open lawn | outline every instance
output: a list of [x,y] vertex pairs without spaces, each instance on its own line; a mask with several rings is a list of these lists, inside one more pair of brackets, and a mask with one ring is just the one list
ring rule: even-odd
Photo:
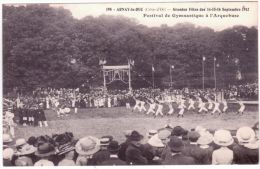
[[72,132],[77,139],[87,135],[92,135],[98,137],[105,135],[111,135],[120,142],[124,141],[123,131],[130,129],[134,129],[145,135],[149,129],[160,129],[166,124],[168,119],[170,119],[170,124],[174,126],[180,125],[188,129],[194,128],[198,125],[200,125],[210,129],[215,129],[222,128],[235,130],[241,126],[253,126],[255,122],[259,120],[258,111],[258,106],[254,105],[247,105],[244,115],[238,115],[234,112],[238,108],[237,104],[229,107],[229,113],[220,115],[216,114],[215,115],[205,114],[197,114],[197,112],[184,112],[184,118],[177,118],[177,109],[173,116],[167,116],[154,118],[152,115],[147,116],[143,113],[137,112],[133,112],[124,107],[108,108],[99,108],[79,109],[78,114],[71,113],[68,117],[58,118],[52,110],[46,110],[45,113],[50,127],[39,128],[41,127],[22,126],[18,125],[16,128],[16,138],[23,137],[27,139],[31,136],[50,135],[56,133],[58,134],[67,131]]

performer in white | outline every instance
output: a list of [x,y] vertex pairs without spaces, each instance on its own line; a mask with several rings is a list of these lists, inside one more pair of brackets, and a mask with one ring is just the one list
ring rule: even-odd
[[154,101],[155,100],[151,100],[150,99],[151,103],[148,102],[149,106],[149,108],[146,114],[149,115],[151,113],[155,114],[155,110],[156,104]]
[[50,109],[50,99],[48,95],[46,98],[46,109]]
[[156,117],[160,114],[162,117],[163,115],[163,111],[162,113],[163,107],[162,103],[158,102],[160,103],[157,103],[158,108],[157,109],[156,114],[155,112],[155,117]]
[[220,104],[220,103],[216,101],[215,103],[214,101],[214,109],[211,114],[212,115],[216,112],[218,112],[220,116],[221,112],[219,108]]
[[237,113],[238,115],[239,113],[243,115],[244,109],[245,111],[245,107],[244,103],[240,100],[238,100],[238,105],[239,103],[240,107]]
[[192,110],[190,109],[195,110],[195,105],[194,107],[195,102],[191,97],[189,100],[189,105],[188,110]]
[[111,99],[112,98],[108,97],[108,108],[111,108],[112,104],[111,106]]
[[184,117],[184,115],[183,115],[186,107],[185,104],[185,100],[181,98],[180,103],[180,105],[178,107],[180,110],[177,117],[181,116]]
[[139,111],[142,112],[142,111],[146,111],[145,104],[145,102],[144,101],[140,101],[140,107]]
[[172,115],[174,113],[174,109],[172,105],[172,102],[168,102],[169,110],[167,114],[170,115]]
[[202,113],[200,112],[205,111],[207,114],[208,112],[208,111],[205,106],[205,103],[201,100],[203,99],[199,98],[199,111],[197,112]]
[[135,98],[135,102],[136,102],[134,107],[133,110],[134,112],[137,108],[137,110],[140,110],[140,105],[138,105],[142,102],[140,100],[136,99]]
[[223,106],[223,110],[222,113],[226,113],[226,112],[228,108],[227,102],[224,98],[223,103],[222,101],[224,108]]
[[213,108],[213,101],[208,97],[207,96],[208,104],[208,110],[212,110]]

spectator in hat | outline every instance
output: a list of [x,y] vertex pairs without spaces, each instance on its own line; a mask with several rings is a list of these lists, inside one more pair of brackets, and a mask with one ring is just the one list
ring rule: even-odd
[[212,158],[212,164],[219,165],[223,165],[232,164],[233,160],[233,151],[228,148],[234,141],[233,137],[231,135],[230,131],[221,129],[222,130],[217,130],[214,134],[213,140],[215,144],[219,145],[221,147],[218,149],[213,151]]
[[143,156],[142,149],[141,145],[142,146],[141,142],[143,138],[143,135],[139,134],[139,132],[135,131],[133,131],[130,136],[129,139],[130,139],[130,143],[127,148],[126,151],[126,160],[127,164],[134,165],[143,165],[147,164],[147,159]]
[[161,164],[161,161],[162,153],[165,147],[165,145],[161,139],[159,138],[158,134],[156,134],[148,140],[147,144],[144,145],[145,149],[144,151],[144,155],[147,159],[148,160],[148,164],[156,165]]
[[126,150],[128,146],[130,143],[130,136],[132,132],[132,130],[127,130],[125,131],[125,135],[126,139],[125,142],[124,142],[120,144],[120,148],[118,154],[119,159],[123,161],[126,161]]
[[35,163],[34,166],[54,166],[54,164],[51,160],[50,162],[51,156],[53,156],[55,153],[55,149],[53,145],[49,143],[45,142],[47,143],[44,143],[38,146],[37,151],[35,153],[36,156],[40,158],[40,160]]
[[181,139],[182,139],[182,137],[185,131],[181,126],[178,126],[174,127],[171,133],[171,136],[176,136]]
[[191,157],[187,156],[182,153],[184,146],[184,145],[181,139],[180,140],[177,136],[173,136],[169,142],[168,145],[171,151],[171,155],[170,158],[165,159],[163,162],[164,165],[194,165],[195,163],[195,161],[193,157]]
[[93,154],[94,154],[100,150],[100,140],[98,138],[91,136],[87,136],[82,138],[76,143],[75,149],[78,154],[77,160],[76,161],[76,165],[82,166],[87,165],[95,165],[95,162],[93,160]]
[[200,136],[198,132],[194,131],[192,131],[188,132],[188,134],[189,144],[186,144],[185,147],[182,152],[184,155],[189,156],[194,158],[196,163],[198,164],[199,162],[200,156],[198,155],[199,147],[197,144],[197,140],[198,140]]
[[199,147],[199,149],[197,153],[199,158],[197,158],[198,162],[198,164],[207,164],[207,165],[211,164],[212,160],[213,147],[209,145],[213,140],[213,135],[209,133],[201,135],[197,141],[197,143]]
[[254,141],[255,137],[255,134],[252,128],[248,127],[242,127],[237,130],[236,136],[238,140],[238,144],[233,147],[234,157],[234,163],[237,164],[258,164],[259,158],[259,147],[254,147],[249,145]]
[[13,139],[12,139],[10,134],[4,134],[2,135],[3,141],[3,147],[5,148],[6,146],[6,148],[13,144]]
[[126,165],[126,162],[119,159],[117,154],[118,154],[120,147],[117,141],[111,141],[108,146],[108,150],[110,154],[108,159],[102,162],[101,165],[111,165],[109,166],[114,165],[112,166],[117,165]]
[[[25,139],[18,139],[16,142],[17,151],[16,151],[15,155],[19,158],[21,159],[19,161],[18,159],[18,164],[26,164],[26,166],[32,166],[31,163],[35,163],[36,161],[36,156],[33,154],[36,152],[37,148],[32,145],[31,145],[26,142],[24,144]],[[20,158],[20,157],[24,157],[25,158]]]
[[13,166],[12,161],[14,153],[14,150],[11,148],[7,148],[3,150],[3,166]]
[[99,165],[104,161],[109,159],[109,155],[110,155],[109,151],[107,149],[110,142],[110,139],[107,137],[102,137],[100,140],[100,150],[93,155],[93,160],[95,164],[95,165]]

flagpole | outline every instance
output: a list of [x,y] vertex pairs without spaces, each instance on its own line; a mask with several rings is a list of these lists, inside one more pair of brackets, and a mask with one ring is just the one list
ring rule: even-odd
[[154,81],[154,66],[152,64],[152,76],[153,86],[153,90],[155,86]]
[[214,78],[215,92],[215,102],[216,100],[216,58],[214,56]]
[[204,90],[204,65],[205,57],[203,55],[202,62],[202,86],[203,84],[202,88],[203,86],[203,92]]

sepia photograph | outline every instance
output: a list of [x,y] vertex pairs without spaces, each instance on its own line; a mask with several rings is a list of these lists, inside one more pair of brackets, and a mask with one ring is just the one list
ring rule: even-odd
[[181,165],[245,165],[255,166],[259,164],[258,51],[258,1],[207,1],[129,2],[94,2],[66,3],[62,2],[36,3],[10,3],[6,1],[1,4],[2,20],[2,63],[2,104],[2,135],[2,167],[41,166],[150,166]]

